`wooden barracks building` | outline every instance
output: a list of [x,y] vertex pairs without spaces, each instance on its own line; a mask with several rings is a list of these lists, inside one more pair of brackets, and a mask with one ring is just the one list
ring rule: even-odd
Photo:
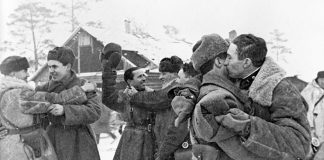
[[[101,88],[102,81],[101,76],[101,67],[99,59],[99,55],[104,47],[103,43],[84,29],[79,27],[70,36],[63,45],[71,48],[76,56],[76,60],[73,65],[73,69],[75,70],[79,77],[86,79],[90,81],[96,82],[99,88]],[[158,66],[152,61],[144,56],[140,54],[136,51],[128,50],[122,50],[122,59],[117,68],[117,84],[120,89],[125,88],[126,84],[124,83],[123,76],[124,70],[128,69],[128,68],[137,66],[138,67],[146,68],[150,70],[158,68]],[[48,70],[47,65],[43,65],[30,79],[30,81],[34,81],[37,85],[38,84],[45,82],[49,80],[49,74]],[[148,86],[154,89],[158,89],[161,88],[161,82],[158,78],[160,73],[156,72],[148,72],[147,86]]]

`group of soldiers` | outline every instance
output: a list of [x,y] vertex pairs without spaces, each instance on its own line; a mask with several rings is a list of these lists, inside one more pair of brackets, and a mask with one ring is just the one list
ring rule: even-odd
[[[56,47],[48,53],[47,59],[50,75],[50,81],[34,90],[26,84],[27,70],[29,65],[25,57],[10,56],[1,63],[0,70],[2,74],[0,85],[0,119],[2,126],[0,130],[0,159],[10,159],[93,160],[100,159],[93,132],[89,125],[100,118],[100,108],[102,104],[120,113],[122,118],[126,123],[114,156],[114,160],[178,160],[182,159],[215,160],[251,160],[280,159],[286,160],[309,159],[324,159],[318,154],[321,150],[321,141],[316,145],[314,139],[322,138],[314,129],[314,123],[309,124],[309,115],[307,111],[315,109],[318,104],[308,104],[293,84],[285,78],[285,71],[272,60],[267,54],[266,42],[261,38],[251,34],[241,34],[232,41],[227,41],[217,34],[210,34],[202,37],[192,48],[191,63],[185,63],[177,56],[163,58],[159,65],[160,78],[162,82],[162,89],[154,90],[145,85],[147,77],[146,69],[137,67],[129,68],[124,73],[124,80],[128,86],[123,90],[118,90],[116,86],[117,73],[116,68],[121,59],[122,47],[115,43],[109,43],[104,48],[100,60],[103,69],[102,74],[102,99],[98,99],[94,85],[78,78],[72,68],[75,58],[71,49],[64,47]],[[22,123],[11,116],[18,111],[30,116],[23,120],[30,123]],[[11,143],[15,145],[17,154],[22,154],[19,158],[12,156],[13,151],[4,147]],[[32,137],[29,144],[25,137]],[[17,108],[10,112],[10,108]],[[32,133],[38,135],[33,137]]]

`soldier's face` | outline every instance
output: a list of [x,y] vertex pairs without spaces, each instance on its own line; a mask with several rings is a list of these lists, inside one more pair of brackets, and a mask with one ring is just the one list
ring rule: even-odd
[[11,75],[12,76],[18,79],[19,79],[23,80],[27,82],[27,78],[29,77],[29,74],[27,69],[24,69],[16,72],[12,72]]
[[145,83],[147,78],[147,74],[146,74],[144,69],[139,69],[137,70],[136,70],[132,72],[133,74],[133,78],[132,80],[128,80],[128,83],[132,86],[139,91],[144,90],[145,90]]
[[244,76],[244,60],[239,60],[238,55],[237,46],[235,44],[231,43],[227,52],[228,55],[226,60],[224,64],[226,67],[229,77],[234,78],[243,78]]
[[53,81],[60,81],[66,77],[67,76],[68,76],[71,69],[71,65],[69,64],[68,63],[65,67],[61,62],[54,60],[50,60],[47,62],[48,66],[50,75],[51,76]]

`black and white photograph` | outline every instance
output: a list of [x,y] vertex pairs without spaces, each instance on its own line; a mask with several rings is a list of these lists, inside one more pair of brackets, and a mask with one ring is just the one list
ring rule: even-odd
[[324,37],[324,0],[207,0],[201,1],[189,0],[0,0],[0,160],[324,160]]

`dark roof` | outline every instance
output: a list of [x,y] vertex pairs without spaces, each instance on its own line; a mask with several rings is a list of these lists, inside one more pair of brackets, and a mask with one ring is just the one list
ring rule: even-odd
[[138,54],[138,52],[137,51],[125,50],[123,50],[122,53],[124,57],[130,61],[135,65],[139,67],[145,68],[146,67],[152,63],[146,58],[143,57],[145,56]]

